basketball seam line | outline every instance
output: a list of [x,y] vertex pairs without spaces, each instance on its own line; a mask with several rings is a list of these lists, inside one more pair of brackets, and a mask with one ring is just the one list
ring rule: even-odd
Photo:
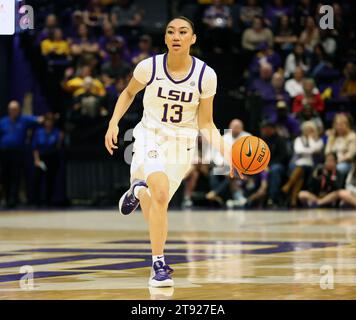
[[240,164],[242,169],[245,170],[242,163],[242,158],[243,146],[245,142],[248,137],[249,136],[246,136],[242,144],[240,152]]
[[252,164],[257,154],[260,142],[260,138],[258,138],[258,143],[255,154],[249,165],[246,170],[247,172],[248,170]]

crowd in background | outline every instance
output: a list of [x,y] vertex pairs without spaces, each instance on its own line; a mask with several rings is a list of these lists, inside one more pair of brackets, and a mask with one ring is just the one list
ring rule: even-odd
[[[354,7],[347,2],[326,2],[332,6],[334,14],[333,29],[320,29],[319,24],[321,3],[309,0],[284,1],[280,0],[212,1],[176,0],[173,15],[184,14],[196,23],[199,41],[192,51],[203,59],[206,53],[221,55],[229,51],[239,56],[245,71],[240,75],[245,98],[258,97],[262,106],[258,133],[267,143],[271,151],[270,165],[264,172],[241,180],[228,178],[222,158],[216,153],[203,154],[200,149],[200,157],[206,159],[193,167],[184,183],[183,207],[192,207],[201,201],[229,208],[276,207],[356,206],[356,136],[353,119],[356,113],[356,30],[352,15]],[[59,151],[66,136],[74,136],[88,129],[100,119],[109,119],[117,99],[132,75],[133,69],[140,61],[164,50],[162,43],[154,44],[145,22],[147,12],[130,0],[92,0],[78,2],[65,12],[54,11],[49,4],[37,25],[43,25],[36,31],[32,45],[37,51],[44,66],[44,86],[48,103],[48,113],[39,117],[21,115],[21,106],[16,100],[8,104],[8,115],[0,119],[1,186],[5,206],[17,206],[25,144],[31,145],[35,173],[34,184],[35,196],[33,200],[36,205],[51,205],[58,167]],[[224,137],[231,143],[242,136],[250,134],[244,130],[244,119],[233,119],[229,125],[232,132]],[[43,180],[46,192],[40,197]],[[138,121],[137,114],[133,113],[134,121]]]

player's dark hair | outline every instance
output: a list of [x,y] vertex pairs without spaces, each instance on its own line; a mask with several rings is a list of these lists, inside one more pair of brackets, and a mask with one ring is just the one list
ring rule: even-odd
[[193,22],[188,18],[184,16],[177,16],[179,17],[175,17],[168,21],[168,22],[166,26],[167,27],[171,21],[175,20],[176,19],[180,19],[185,21],[188,22],[192,29],[194,35],[195,33],[195,27]]

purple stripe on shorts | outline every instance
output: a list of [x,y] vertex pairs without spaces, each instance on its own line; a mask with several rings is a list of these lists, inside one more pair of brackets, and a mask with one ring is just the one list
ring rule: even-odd
[[155,76],[156,70],[156,56],[153,56],[153,68],[151,78],[147,84],[147,86],[151,84],[153,81]]
[[206,63],[204,63],[199,76],[198,85],[199,92],[201,95],[202,91],[202,80],[204,72],[206,67]]

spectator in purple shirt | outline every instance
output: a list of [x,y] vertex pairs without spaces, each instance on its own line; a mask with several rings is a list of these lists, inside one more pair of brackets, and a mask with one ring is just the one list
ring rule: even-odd
[[49,37],[54,31],[58,26],[57,18],[55,14],[50,14],[46,17],[45,24],[45,25],[41,32],[39,34],[36,41],[39,46],[41,42]]
[[263,97],[265,96],[266,92],[270,92],[272,89],[271,79],[273,72],[273,68],[271,64],[267,63],[264,63],[260,65],[259,74],[259,78],[253,80],[249,87],[249,91],[252,93],[255,93]]
[[241,7],[240,12],[239,18],[244,28],[250,27],[255,16],[263,16],[263,9],[262,7],[258,5],[257,0],[247,0],[245,5]]
[[272,28],[274,28],[275,27],[277,23],[279,18],[284,15],[288,16],[292,16],[292,12],[291,7],[285,5],[284,1],[282,0],[273,0],[273,4],[272,5],[268,5],[266,9],[265,16],[269,23]]
[[221,0],[214,0],[212,5],[207,8],[204,13],[203,22],[207,27],[210,40],[213,44],[213,48],[214,52],[218,53],[222,53],[222,50],[228,48],[229,39],[232,26],[232,20],[231,11],[229,7],[223,4]]
[[71,46],[71,53],[74,58],[78,58],[80,60],[89,60],[96,57],[99,53],[99,46],[97,42],[96,42],[90,37],[88,29],[86,25],[85,24],[81,24],[78,28],[77,34],[77,38],[73,39],[73,42]]
[[284,89],[284,79],[281,74],[276,72],[273,76],[271,81],[269,80],[272,73],[272,66],[269,64],[262,64],[260,71],[260,78],[254,80],[250,87],[250,91],[254,93],[259,95],[262,99],[263,105],[263,115],[269,117],[273,116],[275,112],[275,108],[277,101],[284,100],[289,106],[290,102],[290,98],[288,94]]
[[131,61],[132,65],[136,65],[141,61],[152,56],[153,56],[154,52],[152,50],[152,40],[150,36],[148,35],[142,35],[139,41],[137,50],[134,50],[131,56]]
[[129,54],[127,46],[125,39],[121,36],[120,35],[116,35],[114,29],[113,25],[110,23],[106,23],[103,28],[103,33],[100,37],[98,41],[98,42],[100,49],[100,55],[104,62],[108,61],[110,57],[109,52],[113,47],[114,47],[120,50],[123,54],[123,58],[125,61],[129,61]]
[[267,42],[263,42],[258,46],[258,50],[259,50],[253,58],[250,64],[249,70],[250,72],[250,76],[254,78],[254,77],[258,76],[259,71],[261,64],[267,63],[271,64],[273,68],[273,72],[276,72],[281,66],[281,59],[279,54],[273,50],[273,48],[269,46]]
[[277,102],[276,108],[276,112],[274,114],[271,119],[276,125],[278,134],[283,137],[287,139],[293,139],[299,135],[300,133],[300,126],[298,120],[289,113],[288,108],[288,107],[285,101],[282,100]]

